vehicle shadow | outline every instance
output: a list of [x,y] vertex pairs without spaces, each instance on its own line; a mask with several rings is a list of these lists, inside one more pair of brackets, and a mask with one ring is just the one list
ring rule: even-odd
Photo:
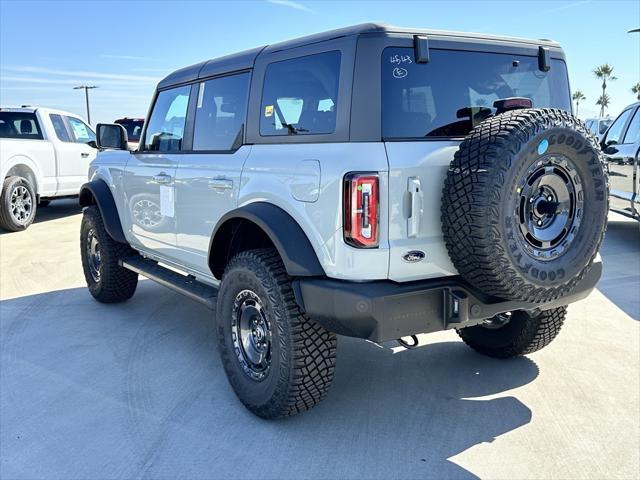
[[135,296],[125,304],[105,305],[95,302],[83,287],[0,301],[2,428],[0,432],[4,475],[8,478],[58,477],[95,478],[119,477],[166,478],[478,478],[451,459],[459,453],[528,424],[533,416],[530,408],[506,392],[535,380],[538,374],[537,364],[526,358],[501,361],[480,356],[446,333],[443,341],[400,354],[360,340],[340,337],[335,381],[324,403],[308,412],[285,420],[264,421],[248,413],[236,398],[226,380],[218,355],[214,336],[212,312],[150,282],[142,281]]
[[638,222],[629,220],[617,220],[612,217],[608,224],[606,235],[600,250],[604,265],[602,277],[597,286],[599,290],[627,314],[636,320],[640,320],[640,227]]
[[[82,208],[79,204],[77,198],[68,198],[70,199],[53,200],[47,207],[37,206],[36,215],[33,224],[38,224],[78,214],[82,212]],[[0,235],[8,233],[15,233],[6,231],[0,227]]]
[[36,218],[34,219],[34,223],[40,223],[58,219],[64,217],[78,214],[82,212],[82,209],[77,198],[70,198],[68,199],[54,200],[46,207],[39,206],[36,212]]

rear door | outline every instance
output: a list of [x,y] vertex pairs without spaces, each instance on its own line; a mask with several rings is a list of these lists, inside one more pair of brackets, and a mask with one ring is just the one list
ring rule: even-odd
[[[443,239],[440,216],[442,190],[449,165],[462,140],[473,127],[494,113],[493,102],[508,97],[529,97],[535,107],[553,107],[571,111],[565,63],[559,58],[552,58],[550,71],[544,72],[538,69],[537,47],[509,46],[487,53],[487,46],[448,43],[441,48],[430,39],[429,62],[416,62],[412,40],[406,47],[386,47],[382,53],[382,128],[389,165],[389,236],[390,250],[389,279],[401,281],[455,274],[456,270],[450,261]],[[405,261],[416,257],[415,252],[426,260],[417,262]]]
[[202,81],[193,86],[192,101],[189,118],[193,120],[193,137],[191,150],[181,155],[175,176],[176,194],[177,257],[180,264],[210,276],[208,261],[209,245],[213,229],[220,218],[236,206],[243,164],[251,148],[243,143],[250,76],[250,72],[246,71]]
[[184,148],[189,148],[182,143],[185,137],[186,118],[191,86],[187,85],[160,91],[156,98],[143,139],[143,143],[137,151],[132,153],[126,167],[123,182],[125,194],[127,223],[135,242],[141,247],[151,249],[168,259],[172,259],[175,254],[176,240],[175,181],[176,168]]

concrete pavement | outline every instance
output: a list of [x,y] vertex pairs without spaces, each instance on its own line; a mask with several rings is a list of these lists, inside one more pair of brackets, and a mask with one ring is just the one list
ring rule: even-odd
[[604,246],[605,273],[599,290],[570,308],[568,321],[556,342],[530,357],[504,361],[485,358],[469,350],[452,331],[422,337],[417,350],[390,349],[343,337],[339,338],[337,375],[327,399],[314,410],[290,419],[268,423],[253,416],[240,405],[226,381],[213,338],[212,312],[149,281],[141,281],[135,297],[121,305],[103,305],[93,301],[84,286],[78,250],[80,212],[74,203],[66,200],[41,210],[38,220],[27,232],[0,234],[0,478],[30,478],[508,478],[640,478],[640,233],[637,224],[613,214]]

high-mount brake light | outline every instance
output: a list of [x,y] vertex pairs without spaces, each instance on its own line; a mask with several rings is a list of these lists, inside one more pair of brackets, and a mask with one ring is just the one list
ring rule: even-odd
[[345,242],[355,247],[362,248],[376,248],[379,243],[379,179],[377,173],[350,173],[345,176],[344,183],[343,216],[344,234]]

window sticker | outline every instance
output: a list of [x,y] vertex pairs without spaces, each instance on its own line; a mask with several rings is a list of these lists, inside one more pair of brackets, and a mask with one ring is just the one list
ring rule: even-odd
[[161,215],[164,217],[174,217],[174,186],[160,185],[160,205]]
[[86,127],[83,123],[79,122],[70,122],[75,136],[77,138],[88,138],[89,136]]
[[270,117],[273,115],[274,107],[273,105],[266,105],[265,107],[264,116],[266,117]]

